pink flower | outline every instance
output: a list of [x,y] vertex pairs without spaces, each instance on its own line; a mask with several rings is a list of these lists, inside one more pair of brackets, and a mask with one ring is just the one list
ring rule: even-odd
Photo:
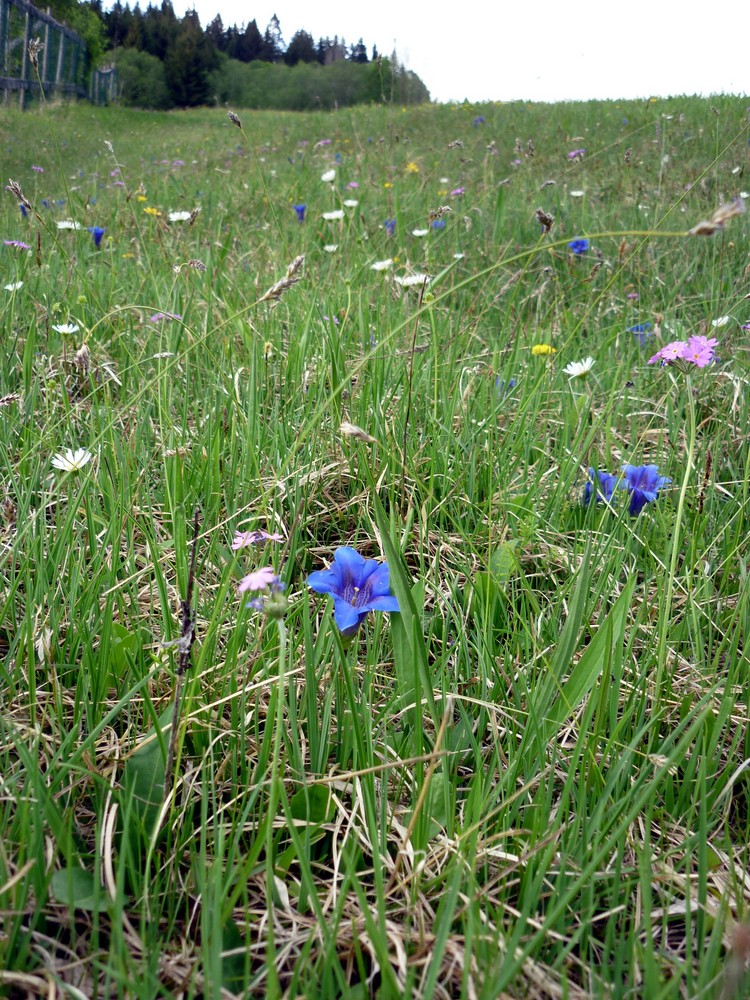
[[684,341],[676,341],[668,344],[664,347],[648,360],[648,365],[660,361],[664,363],[682,358],[684,349],[688,346]]
[[450,192],[451,196],[455,197],[459,197],[465,194],[465,187],[461,186],[454,189]]
[[245,576],[240,582],[238,586],[238,593],[243,593],[247,591],[260,591],[272,588],[279,585],[278,577],[273,567],[264,567]]
[[715,353],[714,348],[718,342],[715,338],[707,338],[704,336],[693,336],[689,340],[681,356],[685,360],[692,362],[698,367],[702,368],[707,366],[714,359]]
[[283,535],[276,533],[271,534],[262,529],[258,529],[250,531],[242,532],[236,530],[234,539],[230,547],[235,550],[265,541],[283,541]]

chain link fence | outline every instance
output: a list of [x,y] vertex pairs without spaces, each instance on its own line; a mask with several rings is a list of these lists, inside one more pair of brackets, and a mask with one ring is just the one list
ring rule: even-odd
[[[25,0],[0,0],[0,84],[1,100],[6,106],[15,101],[22,109],[39,97],[40,79],[46,96],[65,95],[88,98],[99,104],[109,103],[117,97],[117,75],[113,66],[88,72],[85,44],[74,31],[59,23],[48,13],[41,11]],[[29,43],[37,40],[44,45],[37,54],[38,66],[34,68],[29,52]]]

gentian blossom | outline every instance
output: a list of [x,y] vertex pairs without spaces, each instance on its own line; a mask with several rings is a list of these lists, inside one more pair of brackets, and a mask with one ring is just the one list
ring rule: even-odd
[[431,228],[434,230],[441,230],[445,229],[446,225],[446,219],[434,219],[431,224]]
[[388,237],[393,236],[396,228],[396,219],[386,219],[384,222],[384,228]]
[[574,255],[584,255],[589,249],[590,244],[588,239],[582,238],[578,238],[568,243],[568,247]]
[[477,115],[473,120],[472,124],[476,127],[481,125],[485,123],[485,117],[481,115]]
[[620,481],[620,487],[630,492],[629,512],[631,516],[637,516],[646,504],[656,500],[660,489],[664,486],[672,482],[671,478],[658,475],[658,465],[635,466],[625,463],[622,467],[624,474],[624,479]]
[[390,593],[389,570],[387,563],[380,563],[372,559],[366,559],[351,547],[343,546],[336,549],[333,562],[329,569],[311,573],[306,583],[314,592],[331,594],[334,601],[334,621],[345,638],[353,637],[371,611],[400,612],[397,598]]
[[98,249],[100,246],[102,238],[106,230],[105,227],[94,226],[92,227],[87,227],[87,229],[92,235],[94,242],[96,248]]
[[653,336],[652,329],[652,324],[649,322],[635,324],[626,330],[635,335],[641,345],[642,346],[649,337]]
[[305,214],[307,205],[303,203],[293,205],[293,208],[297,216],[297,220],[302,224],[305,220]]
[[609,503],[611,502],[618,480],[616,476],[588,467],[589,478],[585,486],[582,501],[585,506],[590,503],[592,495],[595,495],[596,503],[604,502]]

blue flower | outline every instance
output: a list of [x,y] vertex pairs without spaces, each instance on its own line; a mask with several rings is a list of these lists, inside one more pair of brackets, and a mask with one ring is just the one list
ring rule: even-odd
[[473,120],[473,124],[475,127],[481,125],[485,123],[485,117],[481,115],[477,115]]
[[574,255],[584,255],[589,249],[589,240],[584,238],[578,238],[568,243],[568,247]]
[[393,236],[396,228],[396,219],[386,219],[384,222],[384,226],[387,236]]
[[508,396],[517,383],[516,380],[512,378],[506,382],[505,380],[498,376],[495,381],[495,388],[499,399],[501,400]]
[[302,224],[305,220],[306,204],[294,204],[293,208],[297,215],[297,219]]
[[95,226],[92,227],[87,227],[87,230],[92,234],[94,241],[95,247],[98,249],[101,243],[102,237],[106,230],[106,228]]
[[629,512],[632,517],[638,515],[645,505],[656,500],[660,489],[664,486],[672,482],[671,478],[658,475],[658,466],[654,465],[636,466],[626,464],[622,466],[625,478],[620,483],[620,487],[630,490],[630,499]]
[[19,207],[23,217],[27,217],[28,216],[28,212],[24,204],[23,203],[19,203]]
[[440,218],[432,220],[431,226],[433,230],[440,230],[445,229],[446,225],[446,220]]
[[343,546],[336,549],[330,569],[311,573],[306,583],[314,592],[331,594],[334,601],[334,619],[343,636],[348,638],[355,635],[370,611],[400,612],[397,599],[390,593],[388,564],[366,559],[351,547]]
[[[596,487],[595,498],[597,504],[603,502],[611,502],[615,488],[617,484],[617,477],[601,471],[596,470],[592,467],[589,467],[589,478],[585,486],[582,501],[584,505],[588,505]],[[598,484],[594,485],[598,478]]]
[[633,333],[636,337],[642,346],[648,338],[652,336],[652,326],[651,322],[637,323],[626,330]]

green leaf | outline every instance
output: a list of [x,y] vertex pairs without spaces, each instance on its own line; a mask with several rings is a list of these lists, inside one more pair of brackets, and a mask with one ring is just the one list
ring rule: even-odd
[[124,775],[126,795],[130,797],[130,816],[139,821],[146,836],[150,837],[161,810],[164,798],[164,789],[166,762],[166,742],[169,736],[174,707],[170,704],[159,717],[159,733],[154,727],[144,742],[126,762]]
[[331,797],[329,788],[319,785],[313,785],[301,789],[293,795],[290,801],[290,811],[294,819],[316,825],[328,822],[331,816]]
[[138,646],[138,636],[117,622],[110,623],[111,635],[109,650],[110,658],[110,667],[115,677],[122,677],[132,664],[132,658],[137,654]]
[[[247,974],[246,960],[247,944],[235,922],[231,920],[223,926],[222,935],[222,987],[237,995],[244,995],[249,985]],[[229,951],[233,954],[225,954]]]
[[106,909],[106,898],[104,890],[97,886],[92,873],[77,866],[69,866],[55,872],[50,879],[50,891],[57,902],[70,908],[96,912]]

